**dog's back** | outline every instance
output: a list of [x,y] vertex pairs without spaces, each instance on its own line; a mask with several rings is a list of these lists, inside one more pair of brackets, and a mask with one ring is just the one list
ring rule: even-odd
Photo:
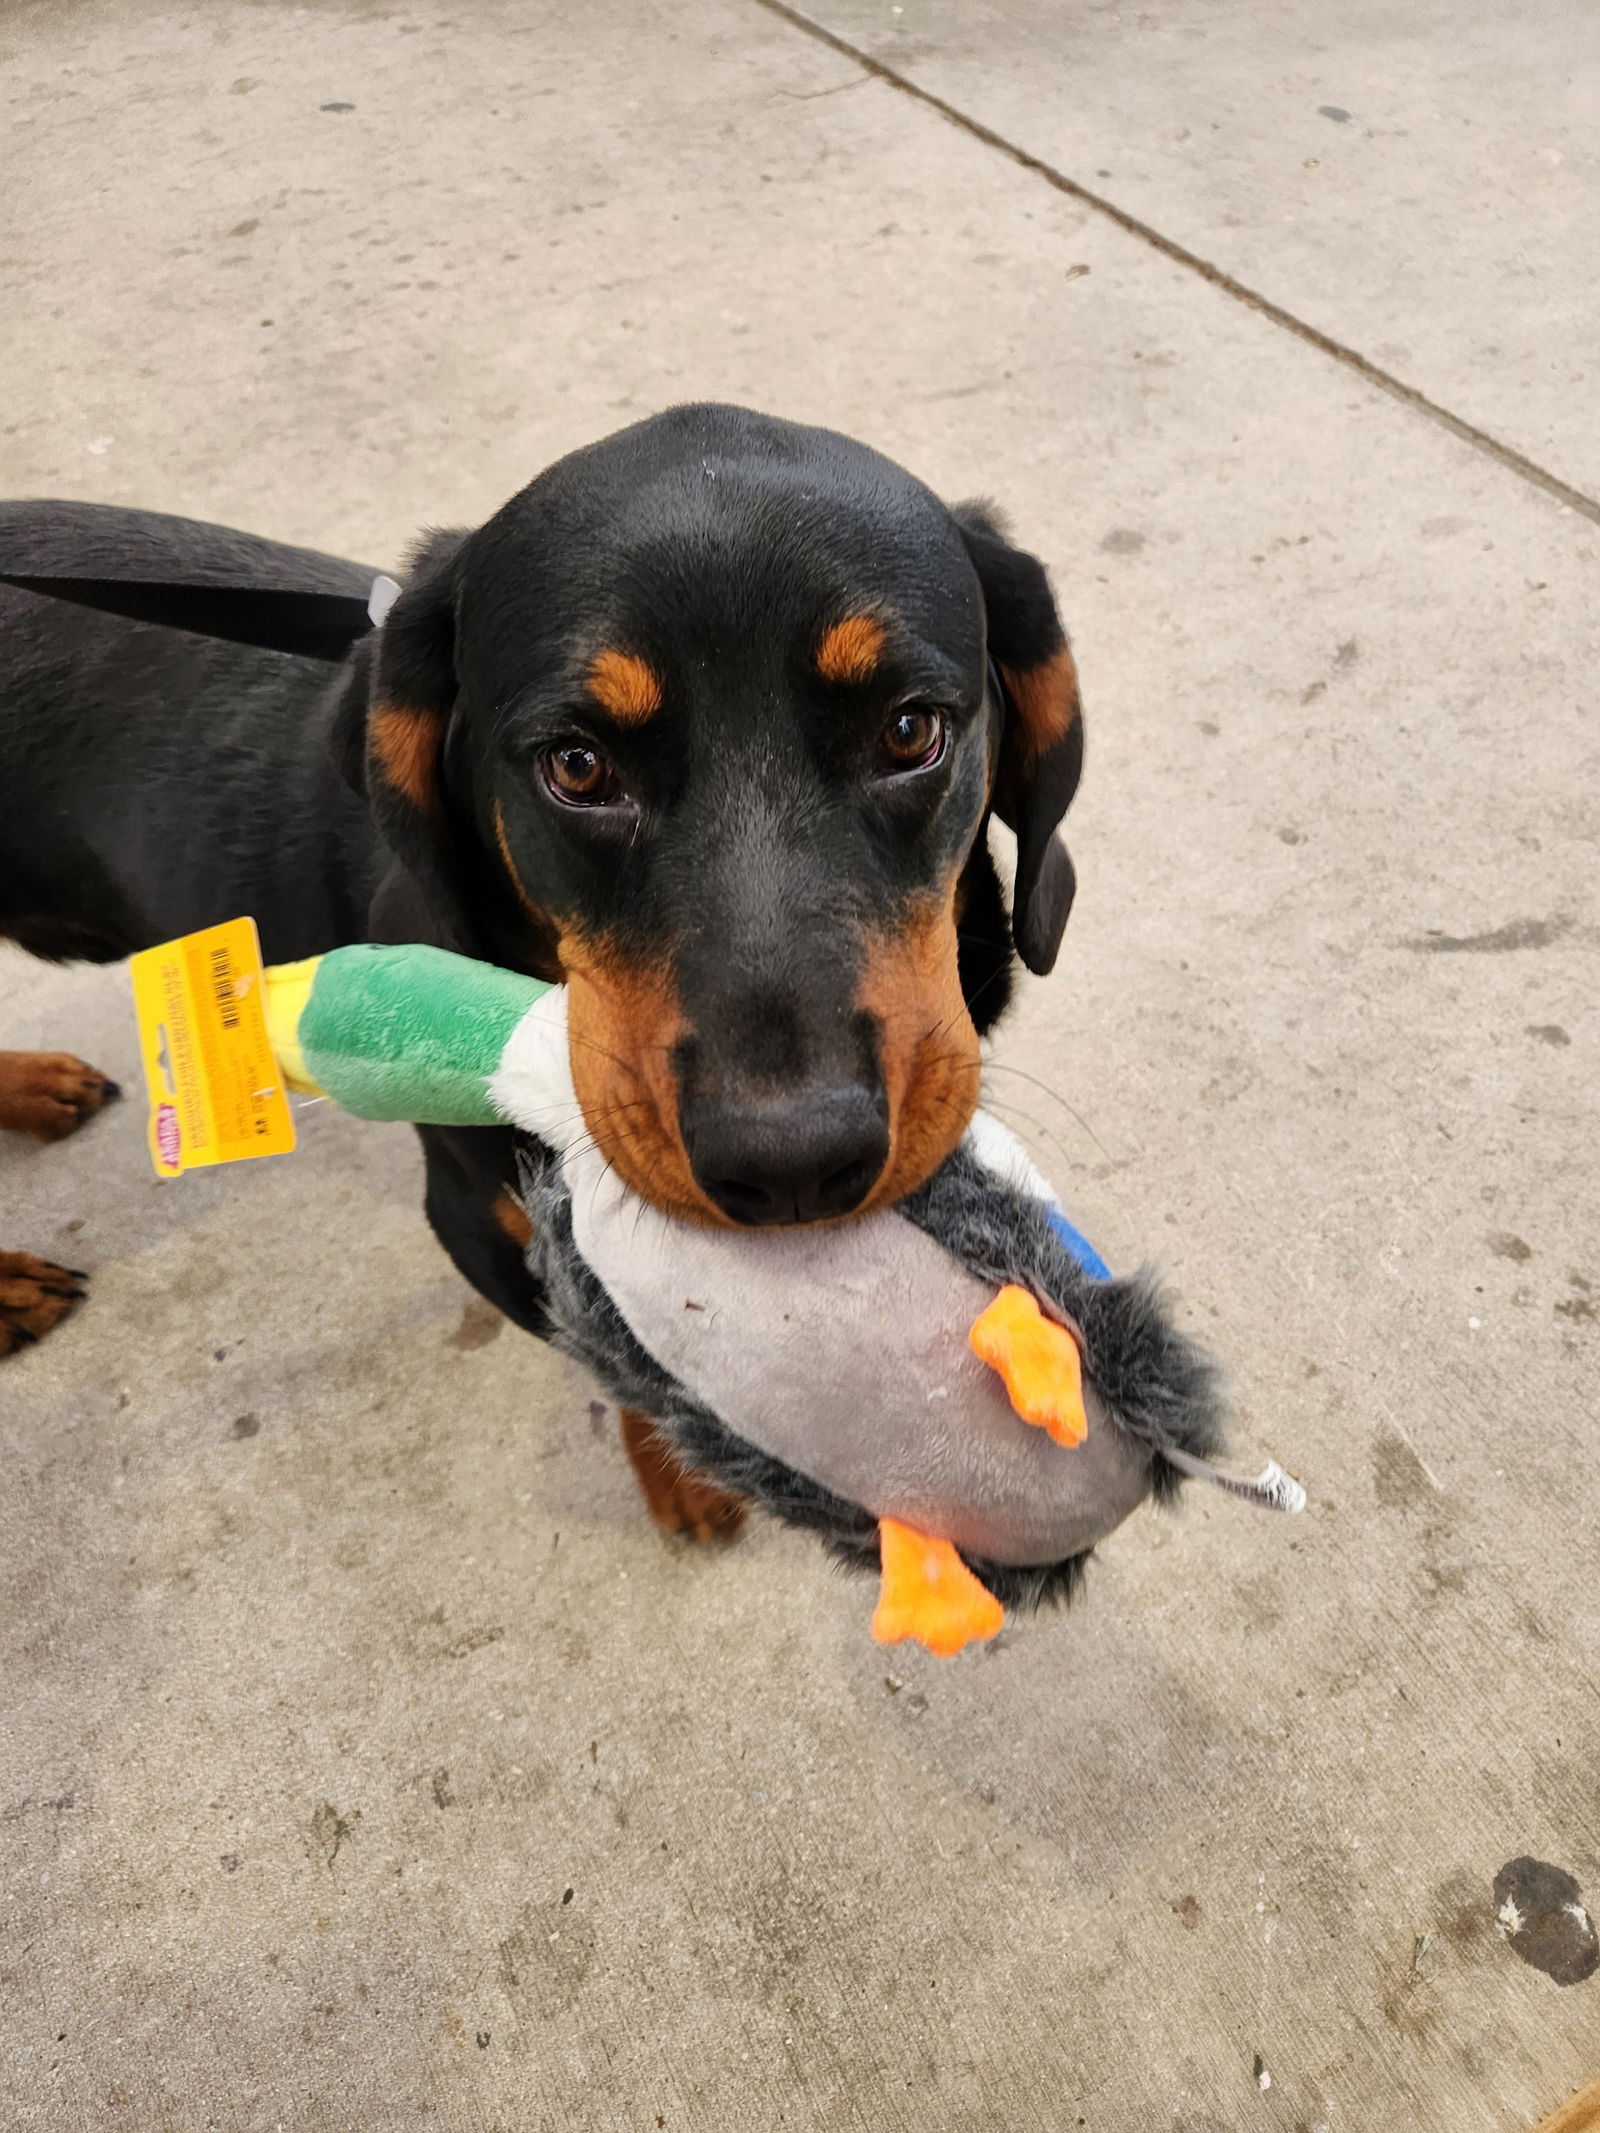
[[[334,768],[328,734],[343,675],[328,663],[96,611],[48,595],[0,584],[0,935],[41,956],[104,961],[233,915],[257,916],[269,958],[287,960],[363,936],[376,869],[368,811]],[[0,503],[0,566],[20,575],[166,581],[181,586],[316,589],[364,601],[373,573],[349,562],[165,514],[69,502]]]

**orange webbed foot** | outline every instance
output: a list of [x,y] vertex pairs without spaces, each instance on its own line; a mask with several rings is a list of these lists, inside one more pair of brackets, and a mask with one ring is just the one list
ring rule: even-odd
[[1001,1376],[1014,1409],[1022,1420],[1045,1429],[1054,1442],[1070,1447],[1083,1443],[1088,1433],[1079,1349],[1071,1333],[1045,1316],[1034,1297],[1018,1285],[1006,1285],[971,1327],[968,1341],[974,1353]]
[[882,1576],[880,1599],[872,1621],[872,1636],[882,1645],[913,1639],[937,1657],[954,1656],[970,1642],[988,1641],[1003,1628],[1004,1616],[1000,1602],[984,1587],[949,1541],[930,1538],[895,1520],[886,1517],[878,1522]]

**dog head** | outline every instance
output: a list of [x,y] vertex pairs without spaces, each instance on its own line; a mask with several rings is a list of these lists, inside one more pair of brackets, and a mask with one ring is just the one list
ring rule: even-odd
[[[892,1203],[927,1177],[962,1135],[978,1096],[978,1038],[1007,1002],[1013,945],[1032,971],[1051,967],[1072,898],[1071,866],[1055,834],[1081,770],[1081,728],[1073,663],[1042,568],[981,507],[954,512],[886,458],[844,438],[725,407],[674,410],[561,460],[476,531],[426,541],[368,659],[364,710],[349,740],[383,834],[455,947],[567,983],[574,1076],[590,1131],[625,1180],[664,1210],[701,1222],[754,1224],[822,1219]],[[1010,926],[983,833],[991,810],[1016,831],[1018,855]]]

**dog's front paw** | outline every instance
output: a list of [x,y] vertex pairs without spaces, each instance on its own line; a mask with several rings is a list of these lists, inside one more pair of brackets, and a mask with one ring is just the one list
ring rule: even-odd
[[649,1416],[624,1407],[620,1412],[622,1441],[652,1517],[663,1532],[703,1543],[730,1543],[738,1537],[747,1516],[743,1501],[683,1464],[672,1444]]
[[45,1143],[66,1137],[120,1093],[119,1085],[71,1054],[0,1052],[0,1127],[22,1131]]
[[0,1251],[0,1358],[34,1343],[50,1331],[84,1295],[85,1275],[24,1253]]

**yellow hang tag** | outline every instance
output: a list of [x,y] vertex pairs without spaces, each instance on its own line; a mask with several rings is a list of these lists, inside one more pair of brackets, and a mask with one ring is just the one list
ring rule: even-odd
[[130,967],[150,1109],[149,1144],[157,1176],[168,1179],[190,1169],[294,1150],[295,1133],[283,1079],[267,1037],[262,960],[255,921],[241,917],[134,955]]

